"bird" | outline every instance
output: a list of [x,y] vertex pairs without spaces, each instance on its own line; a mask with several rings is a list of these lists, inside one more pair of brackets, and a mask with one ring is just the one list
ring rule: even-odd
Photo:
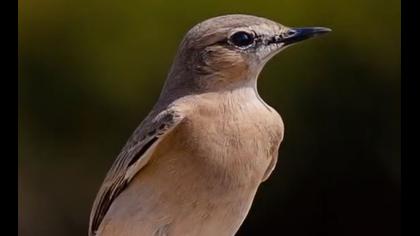
[[279,148],[284,136],[284,123],[279,113],[262,99],[257,90],[257,80],[265,64],[276,54],[294,43],[332,31],[324,27],[288,27],[263,17],[241,14],[231,14],[209,18],[194,26],[186,33],[179,46],[158,99],[150,112],[131,135],[109,170],[98,192],[91,211],[89,225],[89,236],[231,236],[236,234],[248,213],[260,184],[267,180],[276,166]]

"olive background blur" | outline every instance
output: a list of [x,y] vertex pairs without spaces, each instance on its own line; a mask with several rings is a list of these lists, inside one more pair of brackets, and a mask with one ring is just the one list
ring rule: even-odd
[[145,1],[19,0],[19,236],[64,236],[87,235],[88,219],[92,203],[103,178],[129,136],[150,110],[157,98],[180,41],[188,29],[206,18],[229,13],[245,13],[265,17],[289,26],[325,26],[334,30],[327,35],[301,43],[283,51],[268,63],[259,80],[259,91],[262,97],[282,115],[286,128],[284,141],[281,146],[278,164],[271,178],[260,187],[252,208],[238,235],[400,235],[400,2],[395,0],[383,1],[336,1],[332,0],[300,1],[234,1]]

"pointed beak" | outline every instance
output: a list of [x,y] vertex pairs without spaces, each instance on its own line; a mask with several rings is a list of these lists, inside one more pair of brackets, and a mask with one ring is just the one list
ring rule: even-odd
[[331,29],[323,27],[305,27],[301,28],[291,28],[286,34],[286,36],[279,40],[282,42],[286,45],[295,44],[293,43],[299,42],[303,40],[318,36],[326,33],[331,32]]

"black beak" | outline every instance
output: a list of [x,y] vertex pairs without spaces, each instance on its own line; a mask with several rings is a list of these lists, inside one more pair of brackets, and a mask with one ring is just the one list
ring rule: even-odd
[[292,28],[287,32],[285,36],[284,36],[278,41],[285,43],[285,45],[289,45],[303,40],[318,36],[327,33],[331,31],[331,29],[323,27],[305,27],[303,28]]

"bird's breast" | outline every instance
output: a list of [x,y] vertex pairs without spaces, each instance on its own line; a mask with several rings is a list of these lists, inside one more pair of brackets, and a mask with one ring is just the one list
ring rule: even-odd
[[217,99],[204,99],[200,101],[193,112],[188,116],[175,132],[178,139],[177,143],[184,150],[188,150],[188,158],[205,172],[209,171],[214,175],[218,175],[223,176],[224,180],[231,178],[235,181],[249,183],[254,182],[259,183],[270,162],[277,156],[277,150],[283,134],[283,124],[279,115],[275,110],[260,102],[257,98],[248,100],[239,98],[235,98],[225,97]]
[[[250,100],[227,97],[211,97],[204,99],[194,100],[194,106],[188,106],[193,108],[178,126],[161,141],[148,164],[133,180],[128,189],[123,192],[115,204],[119,206],[130,206],[119,211],[125,217],[120,217],[122,224],[132,227],[121,227],[134,232],[153,232],[160,232],[160,228],[164,229],[170,235],[234,235],[245,218],[250,208],[256,192],[264,174],[272,161],[277,155],[277,149],[281,139],[283,130],[280,116],[257,100]],[[237,99],[241,100],[240,104]]]

